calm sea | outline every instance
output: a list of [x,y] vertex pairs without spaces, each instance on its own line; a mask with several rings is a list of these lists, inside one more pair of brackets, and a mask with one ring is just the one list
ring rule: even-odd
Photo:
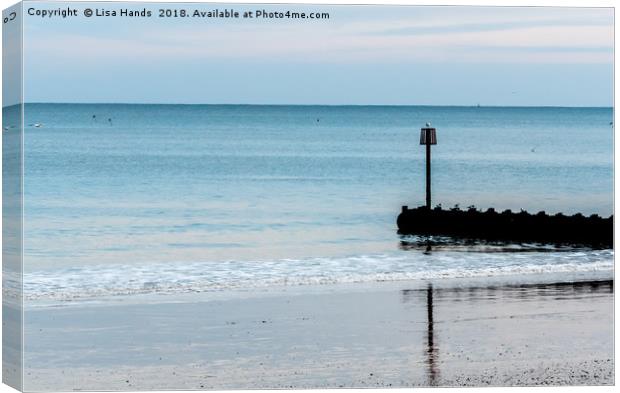
[[570,271],[587,278],[589,274],[613,274],[613,250],[539,250],[523,244],[509,253],[487,248],[449,247],[427,255],[416,249],[403,249],[398,235],[395,221],[402,205],[416,206],[424,203],[424,149],[419,144],[419,128],[429,121],[437,128],[438,144],[433,147],[433,204],[503,209],[611,215],[613,207],[613,112],[611,108],[404,107],[376,106],[109,105],[29,104],[25,110],[25,299],[88,299],[140,293],[176,293],[293,285],[491,276],[513,274],[529,276]]

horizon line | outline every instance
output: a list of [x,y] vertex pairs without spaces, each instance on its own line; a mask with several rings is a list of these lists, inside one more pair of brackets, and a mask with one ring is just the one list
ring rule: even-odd
[[577,109],[596,108],[614,109],[613,104],[608,106],[594,105],[582,105],[578,106],[562,105],[493,105],[473,104],[469,105],[463,104],[295,104],[273,103],[264,103],[260,104],[252,103],[154,103],[124,102],[31,102],[3,106],[3,108],[7,108],[20,105],[134,105],[187,106],[287,106],[310,107],[453,107],[476,108],[573,108]]

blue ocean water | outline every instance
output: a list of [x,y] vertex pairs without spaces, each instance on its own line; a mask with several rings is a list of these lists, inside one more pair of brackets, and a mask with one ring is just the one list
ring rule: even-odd
[[574,271],[583,274],[613,270],[613,250],[586,250],[494,252],[488,249],[447,249],[428,254],[401,248],[395,221],[402,205],[416,206],[424,203],[424,149],[419,144],[419,128],[429,121],[437,128],[438,144],[433,147],[433,204],[520,210],[611,215],[613,207],[613,112],[611,108],[560,108],[353,106],[315,106],[28,104],[25,109],[24,282],[27,299],[76,299],[134,293],[199,291],[308,284]]

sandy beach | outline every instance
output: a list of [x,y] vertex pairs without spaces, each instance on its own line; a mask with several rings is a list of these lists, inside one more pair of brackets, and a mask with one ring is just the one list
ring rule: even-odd
[[167,303],[124,304],[120,303],[29,309],[26,322],[26,390],[113,390],[374,387],[447,386],[613,385],[613,280],[528,284],[509,283],[497,284],[455,280],[449,285],[417,282],[377,283],[370,285],[298,290],[292,289],[231,296],[196,294]]

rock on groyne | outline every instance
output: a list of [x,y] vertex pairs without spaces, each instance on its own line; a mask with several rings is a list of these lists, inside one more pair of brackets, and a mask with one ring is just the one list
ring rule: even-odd
[[440,207],[430,209],[425,206],[411,209],[404,205],[402,211],[398,217],[397,222],[400,234],[434,235],[500,241],[534,242],[579,245],[600,248],[613,248],[613,215],[607,218],[603,218],[597,215],[586,217],[579,213],[569,216],[560,213],[553,215],[549,215],[544,212],[533,214],[523,211],[517,213],[507,210],[500,213],[491,208],[485,211],[481,211],[471,207],[466,210],[462,210],[457,207],[445,210]]

